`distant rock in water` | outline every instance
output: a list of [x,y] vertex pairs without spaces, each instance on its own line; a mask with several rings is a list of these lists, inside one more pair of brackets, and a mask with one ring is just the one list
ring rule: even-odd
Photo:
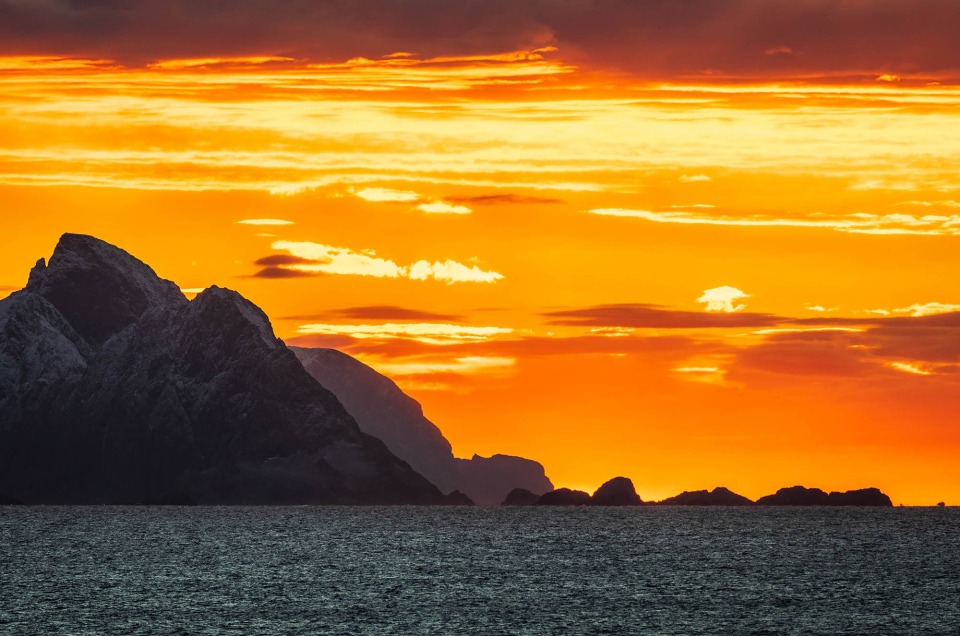
[[633,482],[629,478],[621,477],[616,477],[604,483],[590,498],[589,504],[596,506],[635,506],[643,503],[640,497],[636,492]]
[[891,499],[877,488],[868,488],[864,489],[841,492],[831,492],[829,495],[829,505],[840,506],[866,506],[889,507],[893,505]]
[[827,493],[817,488],[806,488],[801,486],[780,489],[775,494],[762,497],[757,501],[757,505],[772,506],[876,506],[891,507],[892,503],[889,497],[876,488],[872,488],[843,492],[835,492]]
[[466,495],[459,491],[453,491],[444,497],[443,505],[456,506],[473,506],[476,504]]
[[0,496],[26,503],[222,503],[226,504],[335,503],[442,503],[442,493],[378,440],[362,432],[335,396],[309,375],[286,345],[276,338],[265,313],[235,292],[213,286],[189,302],[173,283],[161,279],[146,265],[120,249],[89,236],[65,234],[47,265],[42,259],[32,271],[26,288],[0,301]]
[[522,488],[517,488],[510,491],[501,504],[503,506],[534,506],[540,500],[541,496]]
[[582,491],[565,488],[555,490],[551,491],[541,496],[536,504],[540,506],[582,506],[589,505],[591,498],[589,494]]
[[754,505],[753,501],[741,495],[735,493],[724,487],[718,487],[711,491],[704,490],[685,492],[659,502],[659,505],[678,506],[747,506]]
[[496,455],[486,458],[475,455],[470,459],[454,458],[451,446],[438,427],[425,417],[420,404],[401,390],[392,380],[347,354],[332,349],[291,347],[307,371],[325,387],[332,391],[355,419],[362,430],[382,440],[393,453],[407,462],[444,492],[459,490],[480,505],[498,505],[513,488],[523,488],[539,495],[554,488],[540,463],[527,459],[504,455]]
[[795,487],[781,488],[775,494],[762,497],[757,500],[756,504],[770,506],[774,505],[781,506],[823,506],[828,505],[829,499],[829,495],[821,489],[815,488],[808,488],[801,486],[793,486]]

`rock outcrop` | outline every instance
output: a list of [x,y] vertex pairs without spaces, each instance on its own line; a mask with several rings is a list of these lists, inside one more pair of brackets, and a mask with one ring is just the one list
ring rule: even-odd
[[517,488],[510,491],[501,504],[503,506],[534,506],[540,500],[541,496],[522,488]]
[[483,457],[476,455],[469,459],[455,459],[459,488],[481,505],[498,505],[510,491],[518,487],[537,493],[544,493],[553,489],[553,485],[546,475],[543,466],[537,462],[525,458],[500,454],[489,457]]
[[754,505],[753,501],[748,498],[733,492],[724,487],[718,487],[711,491],[703,490],[685,492],[659,502],[659,505],[678,506],[747,506]]
[[332,349],[291,347],[307,371],[324,386],[332,391],[355,419],[362,430],[382,440],[393,453],[407,462],[445,493],[458,490],[480,505],[498,505],[513,488],[523,488],[539,495],[554,488],[540,463],[527,459],[499,454],[488,458],[475,455],[470,459],[454,458],[451,446],[438,427],[424,416],[421,405],[402,391],[392,380],[347,354]]
[[454,506],[473,506],[476,504],[466,495],[459,491],[454,491],[444,496],[443,505]]
[[337,398],[307,373],[294,354],[274,335],[268,319],[257,307],[233,291],[212,286],[189,303],[173,283],[160,279],[150,268],[127,253],[91,236],[64,234],[48,265],[41,260],[31,273],[27,287],[0,302],[0,496],[28,503],[382,503],[442,503],[442,493],[374,437],[363,433]]
[[779,489],[775,494],[762,497],[757,501],[757,505],[772,506],[881,506],[886,507],[893,506],[890,498],[876,488],[871,488],[842,492],[833,492],[829,493],[817,488],[808,488],[800,486]]
[[640,497],[636,492],[633,482],[629,478],[621,477],[615,477],[602,485],[590,498],[589,504],[595,506],[633,506],[642,505],[642,501]]
[[591,497],[588,493],[582,491],[565,488],[561,488],[546,493],[540,497],[536,504],[539,506],[582,506],[589,505]]

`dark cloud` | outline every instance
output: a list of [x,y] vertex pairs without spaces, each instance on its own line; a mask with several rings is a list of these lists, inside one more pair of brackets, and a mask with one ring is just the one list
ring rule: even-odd
[[463,321],[463,316],[452,314],[447,314],[387,305],[379,305],[377,306],[365,306],[336,309],[320,314],[292,316],[284,317],[285,320],[320,321],[335,319],[366,320],[445,322],[451,323]]
[[280,267],[266,267],[251,275],[252,278],[273,279],[283,279],[300,278],[315,277],[323,275],[322,273],[308,272]]
[[254,262],[255,265],[266,266],[281,266],[290,265],[317,264],[319,261],[303,258],[288,254],[274,254],[259,259]]
[[914,325],[892,327],[884,326],[868,330],[860,340],[860,344],[868,348],[874,355],[909,360],[915,360],[933,363],[960,363],[960,327],[931,327]]
[[954,313],[933,316],[884,318],[860,331],[804,331],[769,334],[761,344],[738,349],[733,367],[737,370],[756,370],[795,375],[850,376],[887,376],[904,373],[891,367],[892,363],[913,364],[934,375],[955,374],[960,361],[960,322]]
[[486,53],[558,45],[565,57],[590,65],[654,76],[714,73],[773,75],[787,73],[935,73],[956,70],[960,64],[960,39],[955,36],[960,19],[960,4],[954,0],[523,0],[237,0],[230,2],[191,2],[187,0],[0,0],[0,51],[9,54],[64,54],[112,58],[134,64],[161,58],[278,54],[317,60],[341,60],[356,56],[376,57],[398,51],[413,51],[422,55]]
[[549,318],[548,324],[560,326],[643,328],[671,329],[690,328],[719,328],[768,327],[780,324],[790,319],[763,313],[741,312],[729,313],[675,310],[652,304],[617,304],[596,306],[587,308],[547,312],[543,315]]
[[550,204],[560,204],[565,202],[561,199],[513,194],[508,193],[506,194],[498,194],[465,196],[451,196],[445,197],[445,200],[452,203],[480,205],[527,205]]
[[734,365],[735,371],[745,368],[773,373],[791,375],[843,376],[862,376],[874,370],[875,366],[862,352],[850,349],[849,345],[840,339],[832,338],[818,338],[788,339],[775,338],[755,346],[743,349],[737,356]]

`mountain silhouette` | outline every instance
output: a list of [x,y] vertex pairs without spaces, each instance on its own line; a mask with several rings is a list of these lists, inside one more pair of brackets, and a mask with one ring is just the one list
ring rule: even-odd
[[479,505],[498,505],[512,489],[522,488],[539,495],[554,489],[541,464],[528,459],[498,454],[488,458],[475,455],[470,459],[455,458],[451,446],[438,427],[425,417],[420,404],[401,390],[392,380],[347,354],[332,349],[291,347],[311,375],[335,394],[363,431],[381,439],[394,454],[406,461],[445,493],[459,490]]
[[381,441],[362,431],[337,398],[307,373],[295,355],[274,334],[266,314],[234,291],[213,286],[189,302],[172,282],[161,279],[149,267],[121,249],[90,236],[64,234],[47,265],[42,258],[32,270],[26,288],[0,301],[0,497],[26,503],[146,503],[169,502],[222,503],[440,503],[444,499],[436,487],[389,451]]

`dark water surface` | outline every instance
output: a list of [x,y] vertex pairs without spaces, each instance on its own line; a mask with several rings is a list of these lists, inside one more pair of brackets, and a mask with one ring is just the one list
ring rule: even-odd
[[0,634],[812,634],[960,634],[960,509],[805,509],[663,508],[618,509],[356,508],[324,507],[264,508],[0,507]]

